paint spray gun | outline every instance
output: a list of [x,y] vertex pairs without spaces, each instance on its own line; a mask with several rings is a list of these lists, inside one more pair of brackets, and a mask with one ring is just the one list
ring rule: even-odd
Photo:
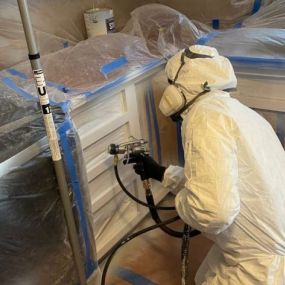
[[[130,137],[129,141],[119,144],[110,144],[108,148],[108,153],[112,155],[114,155],[114,165],[118,164],[118,155],[120,154],[124,155],[123,162],[125,164],[135,164],[139,165],[143,168],[142,157],[149,156],[148,143],[146,140],[142,139],[137,139],[133,137]],[[143,174],[141,174],[141,179],[145,185],[144,186],[148,188],[149,188],[149,184],[148,177],[147,177]]]
[[130,140],[127,142],[119,144],[110,144],[108,148],[108,153],[112,155],[114,155],[123,154],[125,159],[140,155],[149,155],[149,152],[147,148],[147,143],[148,142],[143,139],[137,139],[133,137],[130,137]]

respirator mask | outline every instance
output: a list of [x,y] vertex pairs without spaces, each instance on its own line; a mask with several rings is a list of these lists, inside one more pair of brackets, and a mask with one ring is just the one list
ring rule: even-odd
[[177,122],[182,120],[181,114],[190,106],[201,96],[205,94],[210,91],[210,87],[208,86],[208,82],[203,83],[201,87],[203,91],[197,95],[191,100],[187,102],[187,99],[183,91],[183,88],[176,82],[182,69],[185,64],[185,58],[193,59],[200,58],[214,58],[209,55],[205,55],[192,52],[188,47],[182,52],[180,60],[180,65],[173,80],[168,79],[169,85],[165,90],[159,105],[160,110],[165,116],[170,117],[173,121]]

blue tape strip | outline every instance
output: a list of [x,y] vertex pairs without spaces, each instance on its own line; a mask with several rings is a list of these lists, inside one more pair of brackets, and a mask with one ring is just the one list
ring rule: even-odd
[[200,38],[196,41],[196,44],[201,45],[205,45],[210,41],[220,34],[220,32],[214,31],[207,34],[207,35]]
[[277,113],[277,128],[276,132],[279,139],[283,146],[284,148],[285,146],[285,126],[284,128],[285,124],[285,113]]
[[82,196],[80,191],[80,187],[77,175],[75,164],[72,153],[72,149],[70,145],[68,140],[67,133],[72,128],[72,124],[70,120],[66,118],[66,120],[60,127],[58,131],[60,138],[61,145],[63,150],[65,163],[71,180],[72,189],[74,194],[75,200],[79,215],[80,224],[85,244],[86,261],[85,265],[86,277],[90,277],[91,275],[97,267],[95,261],[91,257],[91,250],[92,250],[90,241],[89,236],[87,219],[85,214],[83,205],[84,205]]
[[[23,89],[18,86],[11,78],[7,77],[3,78],[1,80],[8,88],[12,90],[16,93],[24,98],[29,101],[38,101],[38,97],[36,97],[27,92]],[[56,106],[60,107],[65,114],[69,112],[70,102],[70,100],[68,100],[64,102],[58,103],[52,100],[50,100],[50,105],[52,106]]]
[[[64,114],[68,114],[69,113],[71,101],[69,100],[67,101],[66,101],[59,103],[53,103],[57,106],[60,107],[62,111]],[[53,105],[52,103],[51,105]]]
[[101,67],[100,71],[105,75],[107,75],[112,72],[120,68],[124,65],[128,63],[128,61],[126,57],[124,56],[122,56],[117,59]]
[[262,0],[255,0],[253,5],[252,14],[253,14],[257,13],[260,9],[262,4]]
[[114,271],[115,275],[131,284],[136,285],[160,285],[156,283],[155,283],[148,279],[132,271],[125,268],[119,267]]
[[149,96],[148,92],[147,92],[145,100],[146,110],[147,116],[146,120],[147,118],[148,133],[149,139],[151,143],[149,144],[150,150],[150,155],[153,156],[153,152],[154,153],[152,144],[153,140],[152,127],[151,120],[150,105],[149,100]]
[[148,92],[147,90],[150,101],[150,106],[151,108],[153,121],[155,132],[156,141],[157,145],[157,149],[158,159],[159,163],[162,163],[162,159],[161,148],[160,136],[158,120],[156,112],[154,96],[153,91],[151,87],[149,87]]
[[165,63],[165,60],[158,59],[160,60],[154,60],[140,68],[138,68],[125,75],[119,77],[113,81],[94,91],[91,91],[83,93],[87,98],[95,96],[100,94],[101,93],[109,91],[125,83],[126,83],[140,75],[141,75],[150,70],[161,65],[161,64]]
[[177,134],[177,140],[178,156],[178,161],[180,165],[180,166],[184,166],[185,162],[184,152],[182,140],[182,135],[181,130],[182,124],[181,122],[177,122],[176,126]]
[[31,94],[27,92],[23,89],[17,86],[16,83],[10,78],[6,77],[2,79],[2,81],[8,88],[12,90],[19,95],[25,98],[26,100],[31,101],[37,101],[37,97],[32,96]]
[[[53,87],[60,91],[64,93],[78,92],[78,90],[76,89],[71,88],[67,87],[66,86],[62,84],[49,81],[46,81],[46,85],[49,87]],[[29,79],[26,74],[23,73],[15,69],[11,68],[5,70],[11,74],[11,75],[16,76],[21,79],[23,80],[27,80]]]
[[11,68],[5,70],[11,74],[11,75],[19,77],[20,79],[27,80],[28,78],[26,74],[19,71],[15,69]]
[[233,62],[239,62],[255,64],[268,64],[273,65],[280,68],[285,68],[285,59],[283,58],[260,58],[241,56],[226,56]]

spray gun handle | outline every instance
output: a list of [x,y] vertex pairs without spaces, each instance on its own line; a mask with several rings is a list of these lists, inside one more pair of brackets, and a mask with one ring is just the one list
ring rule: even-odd
[[149,178],[146,174],[145,166],[142,159],[142,154],[131,154],[130,156],[126,156],[123,161],[124,164],[134,164],[133,167],[135,171],[140,177],[142,181],[148,180]]

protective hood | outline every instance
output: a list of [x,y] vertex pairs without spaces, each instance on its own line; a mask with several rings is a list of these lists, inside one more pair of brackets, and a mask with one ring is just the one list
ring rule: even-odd
[[166,73],[168,78],[172,85],[166,88],[159,106],[161,111],[164,115],[169,116],[177,112],[188,102],[192,100],[199,94],[205,91],[205,86],[211,90],[224,90],[234,88],[236,88],[237,80],[232,66],[230,62],[227,58],[220,56],[215,48],[205,46],[195,45],[186,50],[183,50],[178,53],[169,60],[166,66]]

